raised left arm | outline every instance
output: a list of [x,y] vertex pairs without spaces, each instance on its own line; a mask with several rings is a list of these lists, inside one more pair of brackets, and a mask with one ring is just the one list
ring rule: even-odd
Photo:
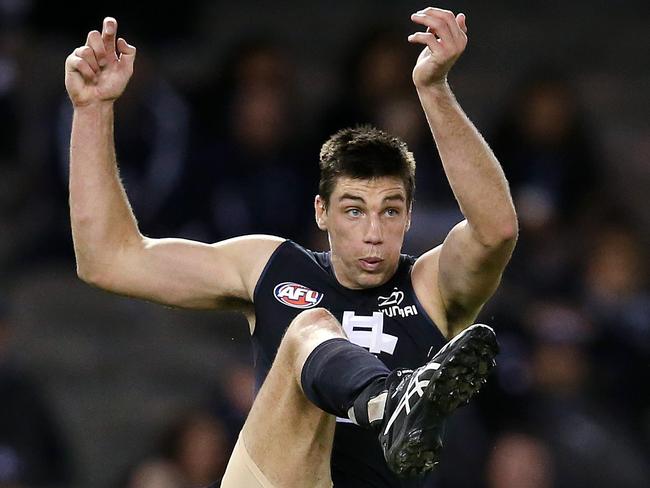
[[482,306],[497,288],[503,271],[513,251],[518,231],[517,220],[507,181],[498,161],[485,141],[458,104],[446,80],[447,73],[464,49],[467,41],[464,15],[431,8],[420,12],[412,17],[414,21],[427,27],[427,32],[416,33],[408,38],[412,42],[426,44],[413,72],[413,79],[452,190],[466,219],[454,227],[441,245],[419,257],[413,271],[413,282],[419,297],[425,307],[442,309],[431,313],[450,338],[472,322]]

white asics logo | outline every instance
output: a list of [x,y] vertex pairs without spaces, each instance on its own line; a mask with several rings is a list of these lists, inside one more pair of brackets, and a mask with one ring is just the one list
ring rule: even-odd
[[378,306],[381,312],[389,317],[394,317],[399,316],[403,318],[418,315],[418,311],[415,305],[400,306],[405,296],[404,292],[395,288],[388,297],[380,296],[378,298]]
[[[407,415],[410,413],[411,408],[410,399],[415,396],[415,404],[424,394],[424,390],[429,384],[431,380],[424,380],[420,379],[420,375],[426,371],[439,369],[440,365],[441,364],[433,362],[428,364],[412,375],[407,386],[406,391],[400,400],[392,415],[388,421],[383,435],[386,435],[402,410],[405,410]],[[395,396],[396,392],[392,395]]]
[[400,305],[404,298],[404,293],[398,290],[394,290],[389,297],[385,297],[381,296],[378,297],[378,306],[380,307],[394,305]]
[[377,354],[383,352],[393,355],[398,339],[397,337],[392,335],[383,333],[383,314],[380,312],[374,312],[372,316],[357,316],[354,312],[346,311],[343,315],[342,326],[348,337],[351,342],[367,349],[372,353]]

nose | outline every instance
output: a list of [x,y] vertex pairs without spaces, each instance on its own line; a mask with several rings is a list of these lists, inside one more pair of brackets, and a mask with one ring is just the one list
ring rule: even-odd
[[381,224],[380,220],[378,216],[371,216],[367,221],[367,225],[365,231],[364,238],[364,242],[375,245],[383,242],[383,238]]

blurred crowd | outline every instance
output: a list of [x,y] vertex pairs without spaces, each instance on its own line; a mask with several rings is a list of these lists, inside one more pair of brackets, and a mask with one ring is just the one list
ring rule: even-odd
[[[480,319],[496,328],[501,347],[498,365],[484,392],[450,422],[443,459],[433,488],[650,487],[650,303],[648,235],[607,183],[607,168],[617,162],[607,160],[597,130],[570,75],[557,66],[532,62],[530,69],[523,73],[481,130],[504,167],[521,221],[519,243],[496,296],[486,305]],[[251,233],[276,234],[319,250],[328,244],[313,224],[312,202],[318,183],[317,156],[321,142],[339,128],[368,122],[404,138],[418,163],[414,215],[405,250],[415,256],[438,243],[462,216],[447,183],[409,76],[417,52],[404,41],[405,33],[393,27],[372,26],[349,41],[330,76],[337,82],[319,108],[306,114],[301,66],[278,37],[250,34],[233,43],[191,82],[179,83],[140,47],[135,74],[117,107],[115,134],[121,176],[143,233],[154,237],[173,236],[210,241]],[[60,42],[49,22],[54,11],[30,1],[0,1],[0,462],[0,488],[80,487],[78,462],[71,437],[56,419],[58,414],[40,388],[42,381],[12,358],[12,332],[16,327],[9,290],[30,270],[55,263],[74,269],[67,205],[67,161],[71,108],[61,85],[58,90],[40,87],[28,59],[40,40],[30,30],[45,29],[52,43]],[[209,386],[203,401],[170,417],[147,452],[119,473],[106,473],[106,488],[173,488],[205,486],[220,477],[252,400],[251,367],[237,364],[221,383]],[[180,21],[175,37],[190,36],[187,18],[201,2],[186,2],[186,9],[173,8],[163,14],[161,22]],[[135,15],[131,20],[152,50],[159,53],[171,43]],[[65,19],[62,29],[85,32],[102,19],[88,15]],[[80,38],[52,63],[59,69]]]

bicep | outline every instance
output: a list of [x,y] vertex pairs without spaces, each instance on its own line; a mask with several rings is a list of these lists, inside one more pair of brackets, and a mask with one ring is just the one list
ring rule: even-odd
[[106,273],[105,283],[98,285],[116,293],[183,308],[210,309],[225,307],[234,302],[251,302],[256,282],[270,256],[283,240],[269,236],[245,236],[224,241],[214,244],[208,244],[182,239],[156,239],[144,238],[140,244],[124,250]]

